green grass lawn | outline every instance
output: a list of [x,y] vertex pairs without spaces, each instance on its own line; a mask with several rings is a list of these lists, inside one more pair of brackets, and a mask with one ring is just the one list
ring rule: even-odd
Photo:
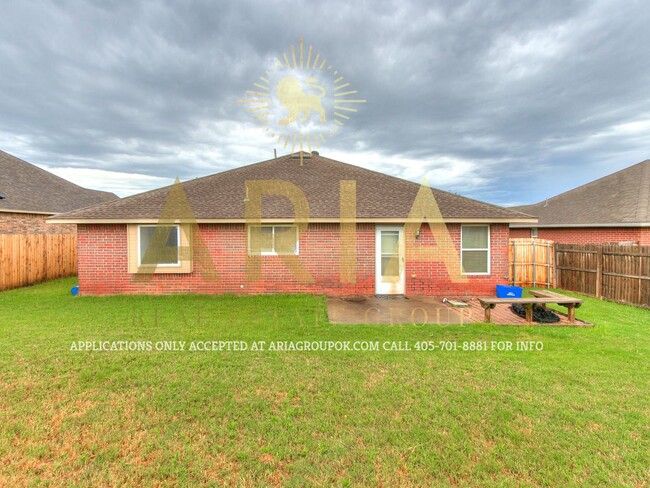
[[[559,486],[568,485],[647,486],[650,473],[650,311],[586,298],[578,316],[597,324],[592,328],[512,327],[484,325],[444,326],[329,325],[323,297],[277,296],[70,297],[73,280],[63,280],[0,294],[0,486],[234,485],[239,486],[425,486],[438,485]],[[73,342],[96,341],[246,341],[380,341],[424,341],[456,343],[457,351],[298,352],[258,351],[236,352],[124,352],[82,352],[71,350]],[[462,351],[464,341],[540,341],[544,350],[526,352]]]

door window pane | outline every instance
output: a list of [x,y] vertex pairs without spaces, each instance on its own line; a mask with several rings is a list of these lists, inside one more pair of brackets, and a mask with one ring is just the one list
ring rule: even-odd
[[381,231],[381,254],[395,254],[399,252],[399,232],[391,231]]
[[381,256],[381,273],[382,277],[399,277],[399,255],[393,256]]

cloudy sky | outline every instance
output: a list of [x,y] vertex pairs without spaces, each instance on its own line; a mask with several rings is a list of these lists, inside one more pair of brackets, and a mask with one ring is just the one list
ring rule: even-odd
[[108,1],[26,1],[5,3],[0,20],[0,148],[84,186],[113,191],[122,196],[168,184],[176,175],[184,180],[271,158],[275,147],[280,154],[289,152],[259,124],[241,101],[253,84],[303,37],[305,46],[321,54],[367,102],[359,105],[341,130],[318,149],[323,155],[420,182],[425,175],[433,186],[503,205],[533,203],[650,157],[650,5],[644,1],[424,1],[323,2],[241,1],[130,2]]

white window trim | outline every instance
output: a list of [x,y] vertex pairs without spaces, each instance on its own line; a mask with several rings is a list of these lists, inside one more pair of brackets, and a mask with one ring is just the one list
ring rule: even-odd
[[[137,240],[138,266],[152,266],[170,268],[178,268],[182,266],[181,258],[180,254],[181,242],[180,225],[174,224],[155,224],[151,225],[138,225],[137,230]],[[151,264],[143,265],[141,261],[141,241],[140,243],[141,234],[140,230],[143,228],[150,228],[152,227],[175,227],[177,234],[177,263],[161,264]]]
[[531,238],[538,238],[538,228],[531,228]]
[[[460,248],[460,259],[461,273],[468,276],[489,275],[491,274],[491,226],[483,224],[470,224],[466,225],[461,225]],[[463,244],[463,227],[483,227],[487,228],[487,248],[478,248],[464,249]],[[487,251],[487,272],[474,272],[466,273],[463,268],[463,251]]]
[[[299,229],[296,225],[289,224],[267,225],[261,224],[263,225],[248,225],[247,240],[248,256],[280,256],[275,250],[275,227],[293,228],[296,236],[296,245],[293,253],[283,254],[288,256],[300,254]],[[263,227],[272,228],[273,241],[274,251],[253,252],[251,249],[251,230],[254,228],[261,228]]]

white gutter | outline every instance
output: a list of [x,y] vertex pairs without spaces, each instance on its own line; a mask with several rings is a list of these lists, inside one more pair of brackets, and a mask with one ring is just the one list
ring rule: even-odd
[[547,224],[525,225],[518,223],[509,227],[514,228],[586,228],[605,227],[603,228],[620,227],[630,228],[637,227],[650,227],[650,223],[602,223],[580,224]]
[[48,212],[38,211],[22,210],[16,209],[0,208],[0,213],[13,213],[26,214],[47,215],[55,215],[58,213],[62,213],[60,212]]
[[[464,218],[434,219],[408,218],[359,218],[355,219],[343,219],[344,223],[352,222],[359,223],[418,223],[424,221],[451,223],[508,223],[531,224],[535,223],[538,219],[498,219]],[[54,217],[46,221],[51,224],[148,224],[161,222],[172,223],[171,220],[162,218],[156,219],[147,218],[137,219],[72,219],[58,218]],[[340,223],[342,219],[336,218],[312,218],[306,219],[271,218],[260,220],[264,223]],[[249,219],[174,219],[173,223],[226,224],[237,224],[257,221]]]

